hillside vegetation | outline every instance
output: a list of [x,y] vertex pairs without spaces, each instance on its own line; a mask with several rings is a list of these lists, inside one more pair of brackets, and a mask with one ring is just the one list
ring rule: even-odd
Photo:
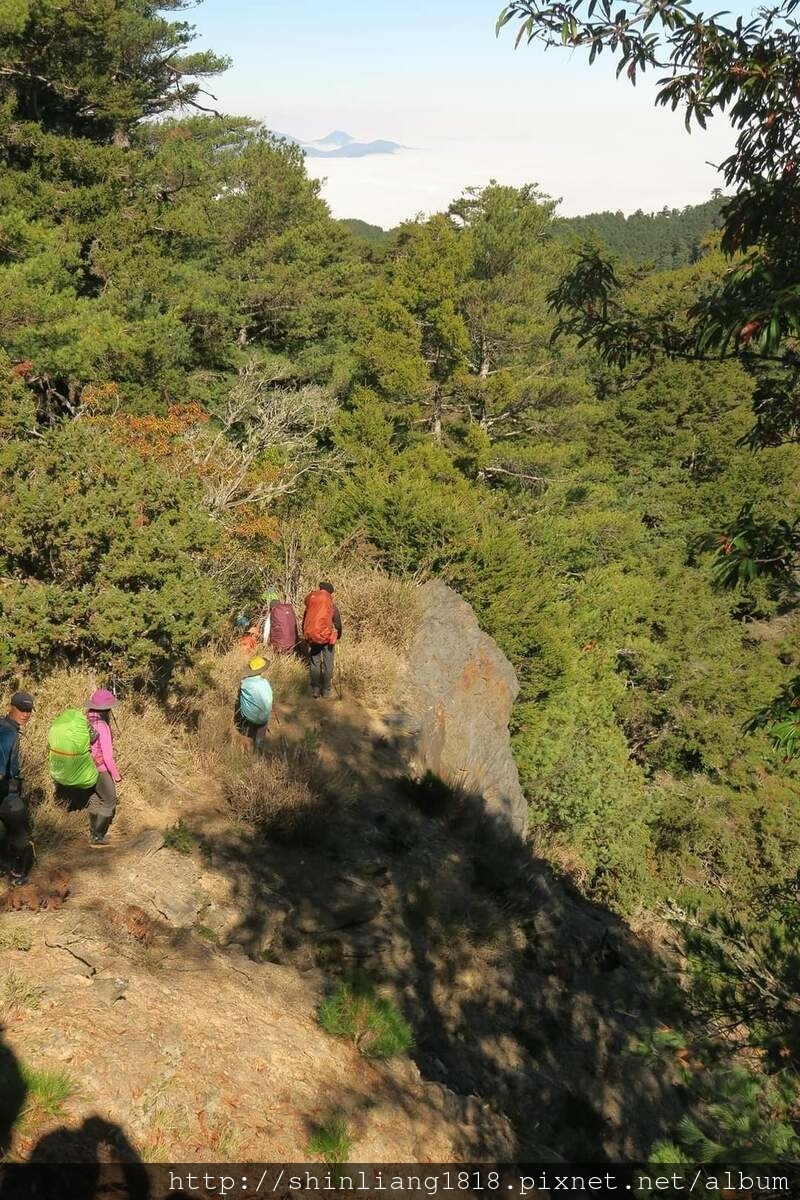
[[660,212],[648,213],[639,210],[627,216],[620,212],[599,212],[571,218],[558,218],[554,228],[569,240],[587,241],[594,238],[621,258],[661,270],[690,265],[701,258],[713,234],[720,229],[723,200],[720,196],[702,204],[676,209],[663,208]]
[[[727,1009],[772,1065],[793,1072],[798,1052],[785,991],[764,1016],[756,996],[771,936],[784,955],[793,924],[788,900],[800,869],[800,779],[764,727],[743,728],[796,674],[798,618],[785,580],[755,576],[738,588],[720,588],[715,554],[744,498],[764,525],[779,521],[800,483],[798,447],[779,440],[755,456],[748,445],[757,380],[740,360],[608,361],[576,330],[552,342],[557,320],[546,298],[575,260],[551,201],[534,186],[470,189],[441,214],[400,226],[387,246],[367,245],[332,218],[297,149],[246,121],[193,110],[195,84],[225,65],[212,55],[190,53],[191,31],[168,17],[184,5],[120,1],[118,14],[91,0],[91,21],[68,20],[50,1],[2,14],[0,90],[0,666],[6,685],[41,691],[56,668],[79,666],[136,704],[171,704],[187,667],[204,646],[226,644],[235,612],[258,610],[268,582],[298,601],[316,575],[343,579],[354,563],[406,582],[438,575],[459,590],[512,661],[523,685],[513,736],[528,801],[532,844],[594,900],[650,929],[718,917],[722,940],[696,944],[702,1017],[691,1033],[725,1060],[733,1036],[718,1034]],[[619,294],[642,321],[668,311],[679,329],[690,298],[714,291],[730,265],[715,243],[693,240],[689,263],[671,270],[622,269]],[[359,631],[361,676],[398,653],[379,602]],[[771,934],[752,951],[757,969],[730,956],[738,920],[759,934],[768,907]],[[657,239],[629,255],[664,262]],[[351,597],[344,589],[341,608],[352,629]],[[372,632],[390,649],[368,649]]]

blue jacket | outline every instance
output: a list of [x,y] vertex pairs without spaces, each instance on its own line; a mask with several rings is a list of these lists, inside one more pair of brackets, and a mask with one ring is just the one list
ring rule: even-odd
[[273,694],[271,686],[267,680],[260,676],[249,676],[241,681],[238,700],[239,710],[243,718],[252,724],[260,726],[268,724],[271,715],[273,704]]
[[19,756],[19,727],[12,717],[0,718],[0,798],[14,794],[18,795],[21,787]]

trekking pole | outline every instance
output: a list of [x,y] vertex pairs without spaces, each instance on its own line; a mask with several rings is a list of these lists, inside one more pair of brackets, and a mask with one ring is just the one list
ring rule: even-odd
[[340,673],[338,661],[338,655],[334,662],[334,667],[332,679],[332,683],[338,695],[339,701],[343,703],[343,693],[339,681]]

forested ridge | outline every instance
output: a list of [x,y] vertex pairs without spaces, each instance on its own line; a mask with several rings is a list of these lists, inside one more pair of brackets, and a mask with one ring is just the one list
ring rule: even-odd
[[691,264],[701,257],[707,240],[721,225],[722,197],[716,196],[703,204],[670,209],[667,205],[659,212],[648,213],[638,210],[626,216],[621,212],[606,211],[556,220],[555,227],[567,236],[580,240],[597,239],[618,256],[659,269],[667,269]]
[[[716,196],[703,204],[676,209],[665,207],[660,212],[648,213],[638,210],[627,216],[620,211],[614,212],[607,211],[572,217],[555,216],[552,230],[573,245],[588,240],[595,240],[623,259],[652,268],[665,269],[688,265],[699,260],[704,250],[706,241],[721,224],[722,197]],[[388,246],[395,232],[354,218],[338,222],[358,238],[373,245]]]
[[[682,233],[680,253],[629,220],[615,245],[615,222],[558,220],[555,204],[534,185],[468,190],[443,213],[402,225],[384,244],[333,220],[297,149],[252,123],[193,108],[211,104],[196,84],[226,64],[190,51],[191,30],[145,0],[86,0],[72,22],[52,0],[17,1],[0,14],[0,578],[0,667],[8,684],[33,683],[59,662],[89,661],[124,686],[165,692],[191,652],[229,630],[231,614],[255,605],[290,553],[313,557],[321,546],[408,578],[441,577],[460,591],[514,663],[523,685],[513,736],[535,845],[594,899],[644,923],[715,919],[723,932],[697,948],[699,1009],[713,1016],[681,1036],[701,1038],[707,1066],[733,1047],[716,1030],[728,1005],[765,1066],[782,1071],[757,1094],[780,1128],[789,1128],[797,1042],[791,980],[796,976],[794,892],[800,871],[800,781],[797,767],[753,715],[766,708],[797,673],[797,616],[787,579],[755,573],[734,588],[721,586],[718,553],[745,498],[764,525],[779,523],[800,482],[798,446],[779,438],[756,454],[748,442],[759,381],[739,359],[606,357],[547,302],[575,261],[573,235],[593,230],[624,258],[674,269],[620,268],[619,293],[630,310],[686,328],[686,298],[713,293],[731,267],[716,234]],[[757,1007],[763,970],[779,999]]]

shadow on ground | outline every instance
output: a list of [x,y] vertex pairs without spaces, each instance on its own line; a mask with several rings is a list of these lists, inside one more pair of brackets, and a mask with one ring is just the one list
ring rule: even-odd
[[28,1090],[18,1060],[3,1038],[3,1026],[0,1024],[0,1161],[10,1147],[14,1127],[24,1106]]
[[[405,774],[405,749],[392,736],[368,737],[356,707],[343,703],[298,713],[298,726],[317,720],[327,755],[316,781],[317,809],[293,834],[267,819],[258,835],[216,831],[207,852],[232,883],[239,922],[226,937],[257,960],[288,964],[332,983],[357,969],[366,972],[393,997],[414,1030],[414,1058],[424,1079],[440,1084],[442,1111],[462,1127],[465,1159],[494,1158],[500,1148],[520,1160],[624,1160],[643,1156],[656,1139],[673,1129],[683,1110],[680,1088],[632,1048],[639,1034],[659,1023],[659,995],[665,968],[612,912],[590,904],[486,812],[479,798],[456,794],[434,777],[415,783]],[[511,1122],[511,1143],[498,1147],[496,1115]],[[268,753],[286,754],[278,738]]]

